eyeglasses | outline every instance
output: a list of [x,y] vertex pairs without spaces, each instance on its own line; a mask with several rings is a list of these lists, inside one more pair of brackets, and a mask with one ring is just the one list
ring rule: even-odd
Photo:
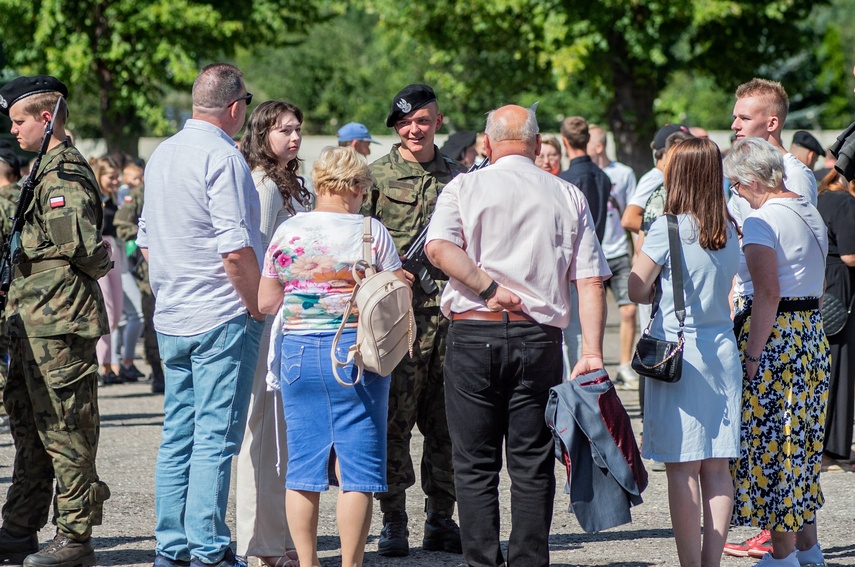
[[248,92],[242,97],[240,97],[231,102],[226,106],[229,107],[242,100],[245,101],[248,107],[251,103],[253,98],[253,94]]
[[739,195],[738,187],[741,185],[741,181],[732,181],[730,187],[731,191],[736,195]]

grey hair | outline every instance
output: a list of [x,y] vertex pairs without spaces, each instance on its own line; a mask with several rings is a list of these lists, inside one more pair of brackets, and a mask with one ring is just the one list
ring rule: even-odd
[[496,120],[494,116],[497,109],[489,111],[487,117],[485,131],[488,138],[493,142],[499,142],[511,140],[519,140],[533,143],[539,133],[539,127],[536,119],[535,112],[530,109],[526,109],[527,117],[525,121],[517,127],[508,123],[506,119],[501,118]]
[[203,68],[195,80],[192,89],[192,102],[194,107],[209,109],[223,109],[243,94],[243,74],[236,66],[225,63],[214,63]]
[[747,138],[735,142],[724,160],[724,175],[741,183],[750,184],[756,181],[761,187],[772,188],[778,186],[786,178],[782,153],[770,143],[762,138]]

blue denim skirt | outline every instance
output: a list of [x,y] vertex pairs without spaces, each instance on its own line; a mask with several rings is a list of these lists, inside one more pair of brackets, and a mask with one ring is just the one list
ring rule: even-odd
[[[284,334],[282,341],[280,379],[285,421],[287,426],[288,460],[285,485],[287,489],[317,492],[327,490],[330,484],[337,484],[330,459],[333,452],[339,463],[341,475],[341,491],[386,492],[386,446],[388,403],[390,379],[367,371],[359,384],[353,387],[342,386],[334,378],[330,353],[335,332],[319,332],[308,334]],[[338,360],[346,359],[347,349],[355,343],[356,330],[344,332],[339,341]],[[351,364],[339,370],[339,376],[346,381],[355,379],[358,369]]]

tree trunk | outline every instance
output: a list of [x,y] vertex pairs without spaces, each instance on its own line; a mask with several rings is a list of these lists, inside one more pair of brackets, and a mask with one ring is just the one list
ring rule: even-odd
[[608,120],[615,139],[617,159],[633,168],[638,178],[653,166],[652,152],[650,145],[656,130],[656,125],[653,105],[657,95],[656,78],[644,74],[645,69],[651,69],[645,64],[636,64],[630,60],[625,41],[622,36],[616,34],[608,38],[612,52],[611,61],[612,81],[615,95],[608,112]]

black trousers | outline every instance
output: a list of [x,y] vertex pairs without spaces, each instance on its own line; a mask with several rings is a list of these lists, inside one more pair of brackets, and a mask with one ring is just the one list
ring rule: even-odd
[[540,567],[549,565],[548,539],[552,518],[555,487],[553,441],[544,419],[549,388],[560,383],[562,376],[562,333],[560,329],[526,322],[458,321],[452,322],[448,337],[444,370],[446,409],[450,433],[464,557],[469,567],[495,567],[503,565],[504,560],[499,541],[499,474],[503,464],[502,445],[506,446],[507,469],[511,479],[511,531],[507,561],[511,567]]

